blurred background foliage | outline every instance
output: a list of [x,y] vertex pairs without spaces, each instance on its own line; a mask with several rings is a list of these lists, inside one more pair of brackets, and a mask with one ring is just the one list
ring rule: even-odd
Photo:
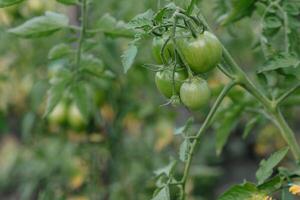
[[[34,16],[42,15],[46,10],[59,11],[67,14],[72,19],[72,23],[77,23],[77,8],[63,6],[51,0],[29,0],[19,5],[0,10],[0,199],[10,200],[21,199],[32,199],[45,200],[50,199],[87,200],[137,200],[150,199],[155,186],[153,171],[166,165],[172,157],[177,157],[180,141],[174,134],[175,128],[181,126],[191,113],[181,107],[162,106],[166,101],[156,90],[152,72],[143,68],[141,64],[153,62],[149,41],[145,41],[135,66],[125,75],[122,68],[120,56],[130,40],[123,38],[114,38],[103,34],[99,34],[94,52],[114,74],[113,78],[103,79],[96,87],[95,101],[97,105],[91,121],[84,122],[76,109],[68,99],[55,109],[48,119],[43,118],[46,91],[49,87],[48,78],[55,76],[55,70],[61,67],[61,61],[52,62],[47,59],[49,49],[64,38],[67,33],[58,33],[46,39],[28,40],[19,39],[7,33],[6,30]],[[239,183],[245,178],[253,180],[260,159],[285,144],[272,124],[262,123],[252,131],[247,140],[240,139],[248,117],[244,117],[237,125],[225,150],[221,157],[217,157],[215,151],[215,137],[212,131],[203,138],[202,146],[196,157],[188,184],[189,200],[214,199],[232,183]],[[225,28],[217,25],[218,13],[222,12],[219,1],[203,1],[200,6],[216,31],[216,33],[229,49],[240,64],[248,71],[255,71],[254,66],[260,65],[264,62],[262,53],[254,48],[255,40],[260,30],[259,24],[254,20],[246,18]],[[128,21],[137,14],[151,8],[157,10],[157,0],[95,0],[89,11],[90,24],[96,23],[106,12],[120,20]],[[217,70],[208,83],[216,95],[226,80]],[[300,110],[294,107],[288,111],[290,122],[299,135],[300,129],[299,124]],[[195,114],[196,122],[201,122],[207,110]],[[236,98],[241,98],[237,89],[232,95]],[[176,0],[179,5],[185,1]],[[230,105],[230,100],[224,104]],[[200,123],[195,128],[200,127]]]

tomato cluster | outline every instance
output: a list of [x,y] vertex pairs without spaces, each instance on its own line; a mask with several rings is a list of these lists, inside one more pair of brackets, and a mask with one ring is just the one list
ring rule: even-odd
[[[201,74],[209,72],[217,66],[221,59],[222,55],[222,46],[216,36],[206,30],[195,37],[183,37],[176,39],[177,49],[173,42],[167,41],[163,38],[154,38],[153,43],[153,55],[157,62],[164,65],[164,59],[169,63],[170,60],[174,60],[175,54],[179,57],[179,62],[175,63],[176,67],[164,67],[155,74],[155,82],[158,89],[165,97],[169,99],[175,96],[179,96],[182,103],[188,108],[192,110],[196,110],[201,108],[209,102],[211,94],[211,92],[205,79],[201,78]],[[164,56],[163,60],[162,56]]]

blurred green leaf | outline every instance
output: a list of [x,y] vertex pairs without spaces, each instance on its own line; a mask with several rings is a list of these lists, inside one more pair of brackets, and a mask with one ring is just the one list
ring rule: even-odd
[[173,161],[172,161],[166,166],[162,168],[155,171],[154,173],[156,176],[160,176],[160,175],[164,174],[169,177],[170,177],[170,176],[172,173],[177,163],[174,159]]
[[256,173],[256,177],[258,181],[258,184],[261,184],[266,180],[272,175],[273,169],[276,165],[278,165],[281,160],[285,157],[288,152],[289,148],[284,148],[280,150],[271,155],[267,160],[263,160],[260,162],[260,166]]
[[127,25],[127,24],[122,21],[118,21],[113,17],[109,14],[108,13],[104,15],[96,22],[95,29],[96,30],[90,30],[93,32],[102,32],[105,34],[114,37],[112,36],[121,37],[134,37],[134,33]]
[[282,26],[282,22],[281,21],[276,15],[274,15],[266,17],[264,21],[265,25],[264,27],[267,28],[271,29],[278,28]]
[[64,27],[68,26],[69,21],[68,17],[62,14],[52,12],[48,11],[49,12],[46,12],[44,16],[36,17],[27,21],[21,25],[17,27],[10,29],[9,28],[9,32],[16,35],[20,37],[29,38],[41,37],[50,35]]
[[22,2],[23,1],[25,0],[0,0],[0,8],[11,6]]
[[171,200],[170,197],[170,193],[169,188],[170,187],[166,186],[160,190],[157,195],[156,194],[154,198],[151,199],[154,200]]
[[140,14],[139,14],[132,19],[128,24],[129,27],[135,29],[139,28],[148,29],[153,25],[152,21],[154,17],[154,12],[150,9],[145,12]]
[[246,16],[248,16],[253,12],[255,3],[258,0],[231,0],[232,9],[226,14],[227,15],[222,17],[222,24],[226,25],[233,22],[237,21]]
[[216,130],[216,149],[218,156],[222,151],[222,150],[228,139],[230,134],[232,131],[236,126],[239,120],[239,117],[243,110],[244,106],[245,105],[239,104],[232,104],[230,107],[220,112],[224,113],[224,117],[222,114],[219,118],[218,116],[218,124]]
[[72,51],[71,47],[69,45],[63,43],[56,45],[54,47],[53,46],[49,52],[48,57],[48,59],[53,59],[51,60],[58,59],[59,59],[65,56],[70,54]]
[[80,83],[75,83],[77,84],[73,86],[72,91],[73,97],[76,104],[80,112],[84,117],[86,119],[89,117],[91,109],[90,106],[91,99],[89,96],[89,94],[85,85],[83,82],[78,82]]
[[290,54],[282,53],[275,56],[271,59],[267,61],[267,63],[258,70],[258,73],[266,72],[275,70],[283,68],[288,68],[290,67],[295,68],[299,68],[300,64],[300,59],[295,56],[294,56]]
[[121,57],[122,57],[122,62],[124,69],[124,73],[128,73],[127,72],[131,67],[133,64],[138,52],[137,42],[141,39],[139,38],[136,39],[131,42],[130,43],[127,49]]
[[104,64],[102,60],[98,58],[97,58],[90,54],[87,54],[82,57],[82,58],[80,66],[80,70],[84,72],[88,72],[91,75],[99,77],[103,76],[104,70]]

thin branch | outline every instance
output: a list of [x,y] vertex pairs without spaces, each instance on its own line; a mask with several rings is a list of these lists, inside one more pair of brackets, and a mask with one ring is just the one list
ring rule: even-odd
[[78,47],[76,57],[76,66],[75,70],[78,70],[80,65],[82,55],[83,43],[85,38],[87,23],[87,0],[83,0],[81,8],[81,30],[79,38]]

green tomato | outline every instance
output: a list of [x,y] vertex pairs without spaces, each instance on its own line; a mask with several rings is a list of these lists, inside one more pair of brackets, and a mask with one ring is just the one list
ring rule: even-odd
[[49,122],[52,124],[56,124],[56,125],[64,123],[66,119],[66,104],[63,102],[59,102],[61,103],[57,104],[50,114],[49,114],[47,118],[48,118]]
[[203,79],[198,77],[193,77],[195,78],[189,79],[184,83],[182,85],[180,89],[180,96],[182,103],[190,109],[193,110],[197,110],[204,106],[205,105],[207,105],[209,101],[211,96],[211,92],[206,81],[206,80]]
[[71,104],[68,111],[68,121],[70,126],[75,129],[81,129],[85,126],[86,122],[84,118],[80,112],[80,111],[76,105],[75,104]]
[[192,71],[196,73],[196,74],[200,73],[204,73],[209,71],[216,67],[219,62],[220,62],[222,55],[222,46],[216,36],[211,33],[207,31],[203,31],[205,32],[201,34],[196,38],[180,39],[178,41],[178,45],[181,52],[184,58],[190,67]]
[[[158,89],[165,97],[170,98],[172,97],[173,93],[173,81],[172,76],[173,78],[173,71],[171,70],[164,70],[156,73],[155,78],[155,82]],[[179,70],[174,73],[175,86],[175,90],[176,94],[178,94],[180,90],[180,88],[184,81],[187,77],[187,74],[185,70]]]
[[[157,62],[161,64],[163,63],[160,53],[165,41],[167,41],[166,40],[160,37],[156,37],[153,39],[152,46],[152,52],[154,57]],[[169,41],[165,48],[164,53],[166,61],[167,60],[174,58],[174,46],[172,42],[170,41]]]

